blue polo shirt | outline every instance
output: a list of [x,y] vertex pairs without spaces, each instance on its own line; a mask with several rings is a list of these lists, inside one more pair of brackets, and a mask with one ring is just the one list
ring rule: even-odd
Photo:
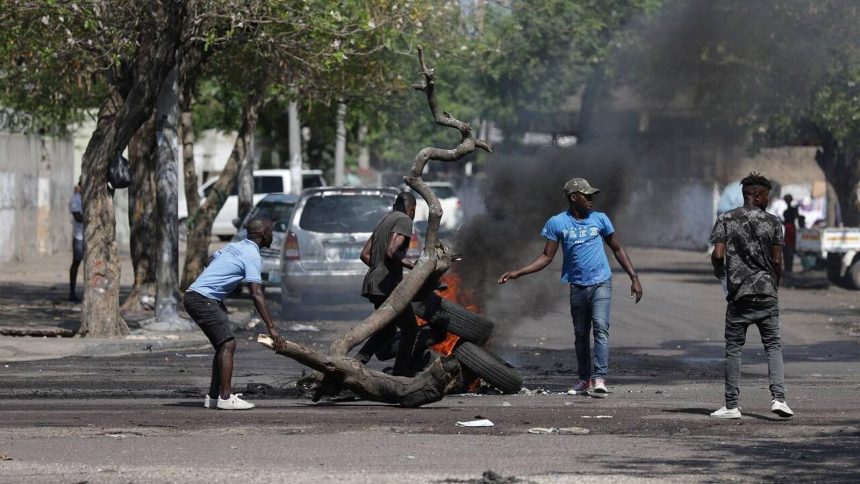
[[604,213],[591,210],[585,219],[579,221],[568,211],[562,212],[550,218],[541,231],[541,235],[548,240],[559,242],[563,252],[563,263],[561,281],[567,283],[586,286],[603,282],[611,277],[611,270],[603,246],[603,238],[614,233],[614,228],[608,217]]
[[262,261],[259,248],[253,241],[247,239],[229,244],[213,254],[213,259],[202,273],[188,289],[208,298],[220,301],[228,294],[232,293],[241,282],[262,283],[261,277]]

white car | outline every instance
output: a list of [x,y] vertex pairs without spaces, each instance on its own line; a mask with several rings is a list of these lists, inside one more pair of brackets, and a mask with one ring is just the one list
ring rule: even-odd
[[[267,193],[290,193],[291,183],[290,169],[266,169],[254,171],[254,189],[253,204],[256,205]],[[237,233],[236,220],[238,216],[238,187],[234,187],[215,219],[213,223],[212,234],[225,241],[229,240]],[[303,188],[321,187],[326,185],[321,170],[302,170]],[[185,231],[185,220],[187,216],[187,208],[184,201],[180,201],[178,219],[179,217],[180,237]],[[199,189],[199,194],[202,202],[217,181],[217,176],[206,181]]]
[[[440,182],[434,181],[426,183],[434,192],[439,199],[443,211],[443,215],[440,224],[440,230],[450,231],[458,229],[462,223],[463,219],[462,205],[461,201],[457,195],[452,184],[448,182]],[[426,202],[420,195],[416,193],[417,202],[415,220],[417,222],[426,221],[429,216],[429,208]]]

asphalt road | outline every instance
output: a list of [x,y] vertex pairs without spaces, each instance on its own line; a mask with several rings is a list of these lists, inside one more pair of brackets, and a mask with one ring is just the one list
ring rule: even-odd
[[[571,329],[565,287],[558,285],[558,305],[539,318],[520,318],[496,344],[496,349],[523,372],[529,393],[514,395],[456,395],[417,410],[345,399],[315,403],[300,397],[292,384],[302,374],[302,367],[255,344],[252,331],[241,333],[234,385],[259,407],[246,413],[202,409],[212,351],[198,350],[106,358],[73,358],[8,364],[0,369],[0,482],[14,482],[639,482],[809,481],[856,482],[860,477],[860,366],[858,294],[839,289],[784,289],[781,294],[788,400],[797,417],[786,421],[770,413],[765,358],[755,329],[749,330],[741,392],[742,421],[717,421],[706,415],[722,404],[722,320],[724,308],[718,284],[709,276],[706,255],[679,251],[631,250],[646,292],[638,306],[625,297],[626,277],[616,277],[612,311],[610,397],[601,399],[562,394],[575,382]],[[285,336],[322,349],[351,322],[329,319],[311,322],[319,332],[289,330],[296,321],[279,322]],[[591,432],[586,435],[534,435],[527,432],[533,427],[583,427]],[[491,419],[493,428],[459,428],[454,423],[480,417]],[[363,306],[348,306],[335,312],[360,315]],[[534,277],[557,278],[550,269]],[[248,301],[232,301],[244,311]],[[516,286],[506,285],[499,291],[516,291]]]

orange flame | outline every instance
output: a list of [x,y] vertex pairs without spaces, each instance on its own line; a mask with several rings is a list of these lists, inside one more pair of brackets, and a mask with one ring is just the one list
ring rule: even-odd
[[[442,276],[441,281],[447,285],[447,288],[436,292],[443,298],[455,302],[473,312],[478,312],[479,308],[473,291],[463,288],[460,276],[452,269]],[[460,337],[449,332],[444,340],[430,348],[443,355],[448,356],[452,353],[454,348],[459,341]]]

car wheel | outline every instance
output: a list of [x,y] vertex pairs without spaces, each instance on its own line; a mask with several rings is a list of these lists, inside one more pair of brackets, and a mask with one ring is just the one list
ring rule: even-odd
[[413,309],[418,316],[426,320],[434,327],[441,327],[467,341],[481,345],[485,344],[493,332],[494,324],[491,320],[468,310],[457,304],[442,298],[435,294],[431,294],[422,302],[413,302]]
[[497,388],[505,394],[516,394],[522,388],[523,378],[519,372],[507,364],[504,360],[472,343],[463,342],[454,349],[453,355],[461,364],[474,373],[487,383]]
[[847,273],[846,278],[847,285],[852,289],[860,289],[860,258],[855,257],[855,258]]
[[828,279],[831,283],[842,286],[846,283],[842,275],[842,254],[838,253],[828,253],[826,261],[826,271]]

